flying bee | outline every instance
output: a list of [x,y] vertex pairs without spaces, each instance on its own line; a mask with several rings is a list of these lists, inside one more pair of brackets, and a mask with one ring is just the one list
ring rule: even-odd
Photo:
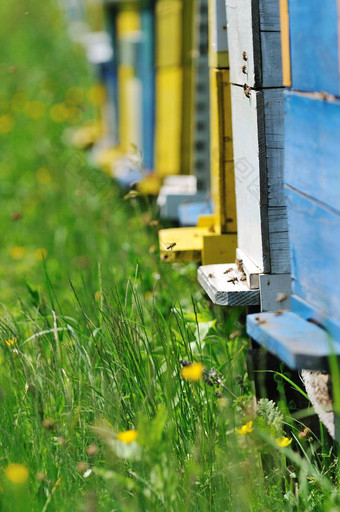
[[227,269],[224,273],[225,274],[226,274],[232,271],[234,269],[231,267]]
[[158,220],[151,220],[149,223],[149,224],[151,227],[158,226],[159,222]]
[[230,279],[226,282],[230,282],[234,284],[235,286],[235,284],[238,280],[238,278],[236,277],[234,277]]
[[174,243],[170,243],[167,247],[167,250],[171,250],[177,245],[176,242],[172,242]]

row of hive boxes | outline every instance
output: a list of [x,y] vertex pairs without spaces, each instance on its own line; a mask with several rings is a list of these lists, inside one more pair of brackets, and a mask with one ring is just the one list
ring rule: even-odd
[[193,27],[196,3],[192,0],[166,0],[114,1],[105,1],[106,27],[110,34],[113,51],[113,58],[109,63],[113,71],[110,79],[104,78],[106,93],[105,109],[109,114],[105,116],[106,130],[114,116],[115,122],[111,135],[112,147],[100,153],[98,162],[115,177],[116,173],[116,162],[134,153],[136,149],[141,152],[143,160],[139,165],[143,176],[154,170],[153,179],[140,184],[140,188],[147,193],[157,192],[164,176],[175,174],[188,174],[192,171],[194,135],[193,119],[194,85],[194,32]]
[[[231,305],[238,304],[249,305],[260,304],[263,310],[274,309],[276,294],[289,290],[289,273],[290,267],[287,220],[283,180],[283,96],[279,2],[271,0],[254,1],[248,0],[227,0],[226,4],[219,0],[210,3],[216,11],[224,12],[225,25],[215,22],[211,40],[228,43],[228,59],[222,59],[229,67],[224,69],[212,69],[211,108],[211,189],[214,200],[214,232],[221,235],[212,238],[206,235],[201,246],[201,259],[204,265],[199,270],[199,280],[214,302]],[[237,249],[231,238],[226,237],[227,233],[235,232],[237,227]],[[171,233],[162,232],[160,236],[162,246]],[[175,258],[169,254],[177,249],[171,249],[164,253],[170,261]],[[175,243],[181,233],[172,232],[171,237]],[[213,245],[215,250],[204,251],[204,244]],[[234,203],[236,194],[237,225]],[[233,264],[236,258],[240,261],[238,267]],[[262,280],[264,274],[272,279]],[[214,115],[214,106],[217,102],[218,106]],[[280,306],[289,306],[287,301]],[[215,133],[218,125],[219,133]]]

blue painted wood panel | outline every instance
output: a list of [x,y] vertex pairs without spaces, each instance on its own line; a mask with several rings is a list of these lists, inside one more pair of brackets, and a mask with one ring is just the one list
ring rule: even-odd
[[292,81],[292,88],[301,91],[324,91],[336,95],[340,94],[339,61],[338,20],[337,0],[289,0],[289,13]]
[[340,343],[334,344],[325,330],[291,312],[285,312],[281,314],[271,313],[252,314],[247,316],[247,333],[260,344],[265,347],[292,368],[297,369],[327,369],[328,364],[328,356],[333,352],[340,356]]
[[325,317],[338,321],[340,317],[340,214],[309,197],[287,186],[286,190],[288,219],[292,272],[292,292],[299,297]]
[[339,211],[340,207],[340,104],[340,100],[325,100],[319,97],[312,97],[288,91],[285,96],[285,182],[289,185]]

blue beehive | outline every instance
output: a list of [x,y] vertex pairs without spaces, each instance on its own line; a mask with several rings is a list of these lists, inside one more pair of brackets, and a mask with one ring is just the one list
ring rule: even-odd
[[[333,353],[340,354],[340,283],[339,274],[340,252],[340,175],[339,171],[340,153],[340,88],[338,27],[339,21],[338,4],[336,0],[327,0],[321,3],[314,0],[290,0],[288,4],[290,47],[290,60],[286,58],[286,76],[291,75],[291,84],[285,95],[284,143],[285,147],[284,164],[284,177],[288,217],[292,279],[291,312],[248,315],[247,326],[249,335],[273,352],[292,368],[327,369],[329,355]],[[277,307],[279,310],[281,297],[277,297]]]

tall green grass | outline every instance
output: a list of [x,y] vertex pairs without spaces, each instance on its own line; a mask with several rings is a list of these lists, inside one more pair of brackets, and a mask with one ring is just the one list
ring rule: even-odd
[[[279,375],[283,415],[274,403],[263,401],[256,410],[252,383],[248,379],[246,361],[248,342],[244,334],[244,311],[210,308],[196,282],[196,268],[192,265],[165,265],[158,260],[156,228],[149,225],[156,211],[141,198],[123,201],[121,191],[105,176],[88,165],[86,155],[67,146],[67,130],[96,115],[90,99],[93,82],[80,47],[72,46],[66,36],[66,25],[53,0],[16,1],[0,3],[1,29],[0,98],[4,118],[0,138],[1,205],[0,330],[0,510],[5,512],[48,511],[224,511],[339,511],[337,459],[334,446],[305,430],[301,419],[291,417],[284,401],[284,388],[291,385]],[[205,370],[199,382],[186,381],[181,374],[182,366],[192,362],[203,363]],[[116,434],[131,430],[139,432],[136,440],[126,445]],[[26,481],[13,483],[8,468],[15,462],[14,473]],[[58,118],[60,104],[70,111],[64,120]],[[288,447],[278,446],[284,437],[292,440]]]

